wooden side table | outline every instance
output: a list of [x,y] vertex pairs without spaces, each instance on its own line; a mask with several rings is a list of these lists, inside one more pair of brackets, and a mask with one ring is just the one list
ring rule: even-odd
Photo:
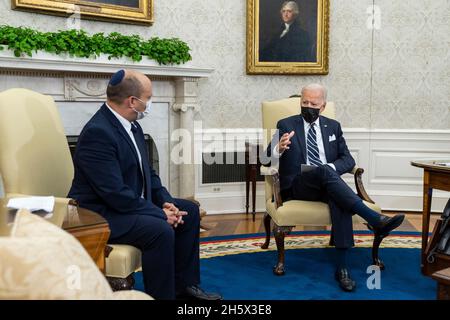
[[[423,274],[429,276],[436,271],[450,266],[450,259],[448,256],[437,254],[437,263],[429,263],[427,260],[427,256],[435,244],[435,243],[429,241],[429,235],[430,215],[433,189],[438,189],[446,191],[450,191],[450,167],[437,164],[443,162],[450,162],[450,160],[441,160],[437,161],[427,160],[421,161],[412,161],[410,165],[423,168],[424,172],[423,181],[423,203],[422,226],[422,245],[421,270]],[[433,233],[437,230],[438,224],[436,224]]]
[[252,212],[253,218],[252,216],[253,223],[255,220],[256,211],[255,213],[256,196],[256,184],[257,176],[259,173],[261,164],[258,156],[260,151],[260,144],[253,144],[247,141],[245,143],[245,161],[246,183],[246,214],[250,213],[249,212],[249,196],[250,182],[252,186]]
[[96,213],[87,209],[81,208],[75,206],[69,205],[68,212],[62,226],[63,229],[74,236],[82,245],[103,273],[105,272],[105,249],[110,235],[110,231],[108,223],[103,217]]
[[[86,209],[80,208],[70,203],[67,207],[67,211],[62,227],[65,231],[73,235],[82,245],[103,273],[105,272],[105,250],[110,233],[110,229],[108,223],[103,217],[96,213]],[[0,199],[0,235],[7,236],[10,234],[11,224],[14,219],[16,211],[7,209],[6,206],[8,199]],[[38,215],[43,216],[42,214],[36,213]]]
[[450,300],[450,267],[445,269],[434,272],[434,273],[430,276],[437,281],[437,299],[440,300]]

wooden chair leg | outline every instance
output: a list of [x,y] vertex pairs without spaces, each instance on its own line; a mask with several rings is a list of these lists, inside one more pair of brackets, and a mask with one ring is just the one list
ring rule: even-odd
[[263,245],[261,245],[261,249],[268,249],[270,241],[271,232],[270,228],[271,220],[271,216],[266,212],[263,219],[266,235],[265,241]]
[[282,227],[275,225],[273,230],[275,238],[277,248],[278,256],[278,260],[277,264],[273,269],[273,273],[280,276],[285,274],[285,253],[284,240],[286,235],[289,234],[293,227]]
[[123,278],[107,277],[106,278],[110,285],[113,291],[128,290],[134,289],[133,288],[135,282],[134,277],[132,272],[127,278]]
[[372,252],[373,265],[379,266],[380,270],[384,270],[385,269],[385,265],[384,264],[379,257],[379,247],[382,241],[387,235],[380,235],[376,233],[374,235],[374,239],[373,243]]
[[450,300],[450,287],[440,283],[438,283],[437,286],[437,300]]

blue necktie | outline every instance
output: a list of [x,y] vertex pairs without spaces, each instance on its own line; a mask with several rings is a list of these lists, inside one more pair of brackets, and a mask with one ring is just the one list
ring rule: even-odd
[[319,151],[317,143],[316,131],[314,127],[316,123],[312,123],[308,131],[307,138],[307,156],[310,164],[316,166],[322,165],[323,164],[321,160],[320,161]]

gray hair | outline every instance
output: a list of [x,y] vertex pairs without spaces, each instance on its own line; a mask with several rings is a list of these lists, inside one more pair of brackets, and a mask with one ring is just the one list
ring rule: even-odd
[[306,91],[312,91],[312,90],[316,91],[318,90],[322,92],[322,96],[325,102],[326,100],[327,102],[327,89],[322,85],[318,83],[311,83],[313,84],[309,84],[303,87],[301,91],[302,97],[305,90]]
[[286,1],[282,4],[281,8],[281,12],[285,7],[289,7],[292,10],[295,15],[298,15],[299,13],[299,9],[298,4],[294,1]]

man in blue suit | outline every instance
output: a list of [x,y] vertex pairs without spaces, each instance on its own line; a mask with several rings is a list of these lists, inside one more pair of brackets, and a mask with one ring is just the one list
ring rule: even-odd
[[339,122],[319,115],[326,108],[326,90],[321,84],[310,84],[302,89],[301,96],[301,115],[296,115],[280,120],[277,125],[278,132],[274,137],[266,150],[267,156],[271,158],[272,163],[279,161],[279,167],[281,194],[283,201],[291,200],[322,201],[329,204],[332,223],[332,241],[337,249],[337,266],[335,276],[341,288],[346,291],[353,291],[357,284],[351,279],[347,264],[348,250],[354,245],[352,223],[352,214],[356,213],[366,220],[377,233],[385,235],[403,223],[404,215],[397,215],[391,218],[381,215],[364,205],[362,201],[342,179],[340,175],[352,171],[355,162],[348,149]]
[[151,105],[152,90],[151,81],[143,74],[129,70],[119,70],[111,79],[107,88],[107,100],[85,126],[80,134],[74,158],[75,174],[69,196],[77,200],[80,206],[99,213],[108,221],[111,231],[110,243],[130,244],[142,250],[142,266],[145,291],[157,299],[191,298],[195,299],[214,300],[221,299],[220,295],[203,291],[198,285],[200,281],[199,262],[199,209],[197,205],[187,200],[173,198],[162,184],[159,177],[150,166],[142,129],[137,120],[142,119],[148,112]]

